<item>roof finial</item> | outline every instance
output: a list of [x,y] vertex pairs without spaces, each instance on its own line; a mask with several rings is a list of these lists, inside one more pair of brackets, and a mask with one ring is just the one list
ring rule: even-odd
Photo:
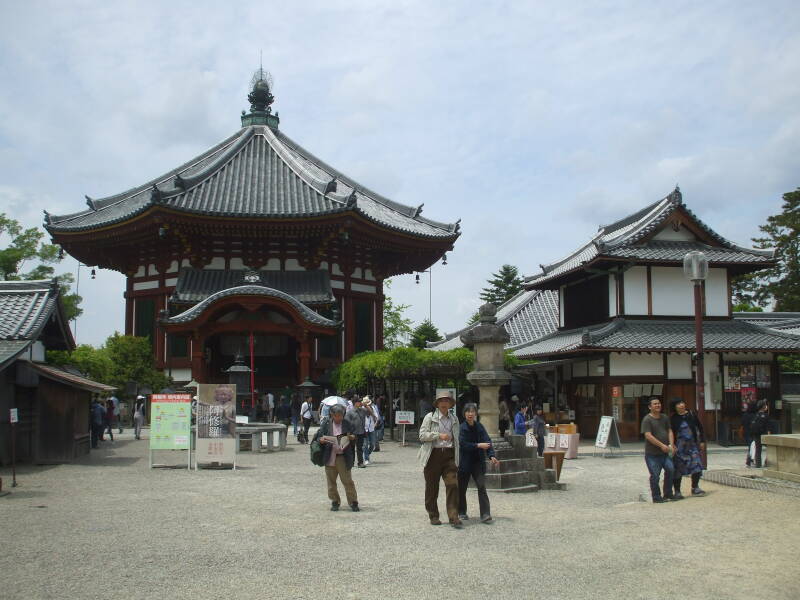
[[271,74],[263,68],[262,58],[260,52],[260,65],[251,78],[250,89],[248,96],[248,100],[250,103],[250,110],[249,114],[243,112],[242,117],[242,126],[259,125],[267,125],[273,128],[277,128],[278,124],[277,114],[273,117],[271,106],[275,99],[272,93],[273,87],[273,80]]
[[678,204],[682,204],[682,195],[679,187],[677,183],[676,182],[675,190],[670,195],[671,199],[677,203]]

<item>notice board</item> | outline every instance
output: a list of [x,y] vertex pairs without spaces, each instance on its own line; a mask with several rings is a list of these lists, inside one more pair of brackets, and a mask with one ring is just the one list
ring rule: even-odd
[[150,450],[190,450],[191,409],[192,396],[188,394],[152,394],[151,399],[151,409]]
[[204,464],[235,464],[236,442],[236,384],[199,384],[198,391],[196,441],[196,452],[195,465]]
[[606,448],[613,447],[620,448],[620,440],[615,419],[611,416],[602,416],[600,422],[598,429],[595,447],[600,448]]

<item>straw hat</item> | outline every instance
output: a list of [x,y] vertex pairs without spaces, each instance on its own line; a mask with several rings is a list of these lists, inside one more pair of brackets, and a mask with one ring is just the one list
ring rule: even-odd
[[447,400],[450,404],[451,409],[456,404],[455,399],[448,393],[450,392],[440,392],[435,399],[433,403],[436,408],[441,400]]

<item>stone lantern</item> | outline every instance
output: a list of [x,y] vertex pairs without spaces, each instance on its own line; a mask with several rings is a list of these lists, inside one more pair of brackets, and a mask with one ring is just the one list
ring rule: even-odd
[[467,374],[467,379],[479,389],[481,421],[490,436],[495,437],[499,435],[499,389],[510,382],[512,376],[504,369],[504,346],[511,338],[504,328],[496,324],[496,307],[488,302],[479,308],[480,324],[461,335],[460,338],[466,347],[473,348],[475,353],[475,369]]

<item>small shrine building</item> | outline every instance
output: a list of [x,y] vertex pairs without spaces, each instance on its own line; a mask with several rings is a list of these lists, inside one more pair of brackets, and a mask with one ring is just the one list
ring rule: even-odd
[[262,390],[296,385],[304,381],[326,382],[331,369],[356,353],[383,348],[383,280],[392,276],[425,270],[451,250],[460,233],[459,223],[442,223],[422,216],[422,206],[409,206],[387,199],[329,166],[280,131],[269,74],[259,68],[252,80],[249,112],[241,114],[241,129],[212,148],[162,175],[126,191],[100,199],[86,197],[86,208],[73,214],[58,216],[45,213],[45,226],[54,241],[82,263],[126,274],[125,334],[150,337],[156,367],[169,373],[176,382],[210,383],[227,381],[226,371],[240,354],[255,367],[255,387]]

